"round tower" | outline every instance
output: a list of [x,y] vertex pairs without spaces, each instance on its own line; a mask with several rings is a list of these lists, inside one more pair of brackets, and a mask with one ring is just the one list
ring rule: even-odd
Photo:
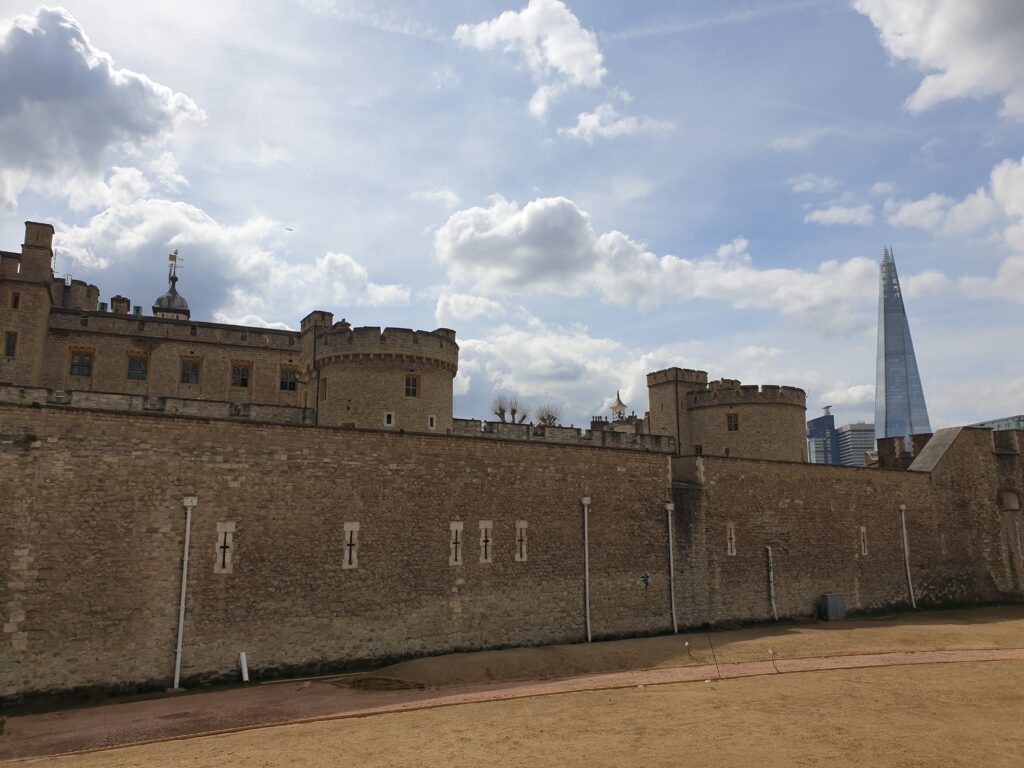
[[741,385],[738,380],[723,379],[708,384],[706,388],[688,391],[685,400],[685,418],[689,425],[689,435],[695,453],[742,458],[806,462],[806,393],[801,389],[787,386],[765,385]]
[[452,429],[453,407],[453,380],[458,368],[458,347],[453,330],[441,328],[431,332],[392,328],[367,327],[353,328],[342,320],[329,328],[321,328],[316,331],[315,363],[319,379],[317,398],[318,425],[446,433]]

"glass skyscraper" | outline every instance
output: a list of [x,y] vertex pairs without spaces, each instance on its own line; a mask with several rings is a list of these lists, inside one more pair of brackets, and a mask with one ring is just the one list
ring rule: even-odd
[[931,433],[931,429],[898,276],[891,248],[885,248],[881,264],[880,277],[875,403],[875,439],[887,437],[908,437],[915,434]]

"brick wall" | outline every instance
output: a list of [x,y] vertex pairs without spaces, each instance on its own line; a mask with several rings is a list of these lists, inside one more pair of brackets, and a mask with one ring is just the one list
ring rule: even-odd
[[[287,669],[315,669],[446,650],[576,641],[585,638],[581,496],[592,497],[590,516],[593,630],[596,637],[670,630],[664,504],[670,496],[669,458],[658,454],[453,437],[251,424],[0,404],[0,606],[4,622],[0,660],[0,697],[33,691],[168,684],[173,668],[184,516],[181,497],[194,493],[200,498],[193,519],[183,675],[189,680],[236,676],[238,651],[246,650],[256,675]],[[234,522],[232,573],[215,573],[217,524]],[[342,569],[345,522],[359,522],[359,569]],[[463,521],[464,566],[449,566],[449,523]],[[493,521],[493,563],[479,563],[479,520]],[[528,560],[514,560],[516,521],[528,521]]]

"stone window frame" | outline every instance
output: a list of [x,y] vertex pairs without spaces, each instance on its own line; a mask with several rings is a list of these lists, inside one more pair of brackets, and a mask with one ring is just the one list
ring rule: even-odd
[[734,522],[726,522],[726,532],[727,556],[734,556],[737,554],[736,539],[736,526]]
[[323,376],[318,379],[318,402],[323,402],[327,400],[328,394],[328,384],[329,380],[327,376]]
[[1020,496],[1014,489],[1001,489],[997,495],[997,505],[999,509],[1007,511],[1019,511],[1022,509]]
[[283,364],[279,366],[279,373],[278,377],[279,385],[279,391],[284,392],[297,392],[299,380],[299,367],[294,365]]
[[740,432],[740,414],[737,412],[725,413],[726,431],[729,432]]
[[436,417],[433,415],[428,415],[428,430],[436,430]]
[[700,456],[703,455],[703,449],[701,444],[695,444],[694,447],[694,455]]
[[[134,352],[129,352],[127,356],[126,379],[130,381],[135,381],[146,382],[148,379],[148,371],[149,355],[144,353]],[[133,362],[137,363],[141,361],[141,367],[137,366],[133,369]]]
[[406,373],[405,378],[405,387],[404,389],[406,397],[416,398],[420,396],[420,375],[413,373]]
[[217,522],[216,527],[215,556],[214,573],[229,574],[233,572],[234,546],[234,534],[236,530],[236,522]]
[[862,525],[859,528],[859,535],[860,555],[866,557],[869,553],[867,541],[867,530],[866,526]]
[[484,564],[489,564],[493,563],[494,540],[493,533],[493,520],[479,520],[480,539],[479,542],[480,546],[479,557],[479,563]]
[[388,427],[392,427],[396,426],[396,420],[394,412],[385,412],[383,420],[384,426]]
[[[252,382],[254,370],[254,365],[252,361],[240,360],[231,360],[229,370],[229,386],[233,389],[250,389],[252,386]],[[242,373],[244,370],[244,377]]]
[[358,569],[359,565],[358,553],[359,547],[359,540],[360,522],[346,522],[344,525],[344,530],[342,566],[342,570],[353,570]]
[[11,291],[10,306],[11,310],[16,310],[20,309],[21,299],[21,293],[17,291]]
[[[181,356],[179,370],[179,384],[189,386],[201,386],[203,377],[203,358],[194,356]],[[192,381],[193,373],[190,369],[188,373],[188,380],[185,380],[186,376],[185,365],[195,368],[194,375],[195,381]]]
[[12,359],[16,357],[18,334],[16,331],[9,331],[5,333],[4,340],[4,356],[7,358]]
[[68,356],[69,362],[68,366],[69,376],[79,378],[92,378],[92,373],[95,361],[95,349],[79,347],[72,347],[68,349]]
[[516,536],[514,541],[515,547],[515,554],[514,558],[515,562],[527,562],[528,558],[528,538],[527,534],[528,526],[528,521],[522,520],[516,521]]
[[462,521],[450,521],[449,536],[449,566],[462,566],[464,561],[464,542],[463,538],[464,524]]

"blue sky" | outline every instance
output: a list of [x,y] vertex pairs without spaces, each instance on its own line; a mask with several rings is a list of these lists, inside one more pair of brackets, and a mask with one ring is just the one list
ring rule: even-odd
[[455,415],[481,418],[495,392],[562,407],[563,421],[579,425],[606,408],[618,388],[640,414],[646,407],[645,372],[672,365],[706,369],[711,376],[801,386],[808,390],[808,416],[831,403],[838,421],[872,420],[877,264],[884,244],[895,248],[934,428],[1024,412],[1024,56],[1024,5],[996,0],[781,0],[777,2],[344,2],[72,2],[60,10],[0,0],[0,249],[17,250],[26,218],[55,223],[59,269],[147,307],[164,289],[166,253],[179,248],[185,265],[179,285],[198,319],[295,327],[311,308],[327,309],[357,325],[456,328],[462,349]]

